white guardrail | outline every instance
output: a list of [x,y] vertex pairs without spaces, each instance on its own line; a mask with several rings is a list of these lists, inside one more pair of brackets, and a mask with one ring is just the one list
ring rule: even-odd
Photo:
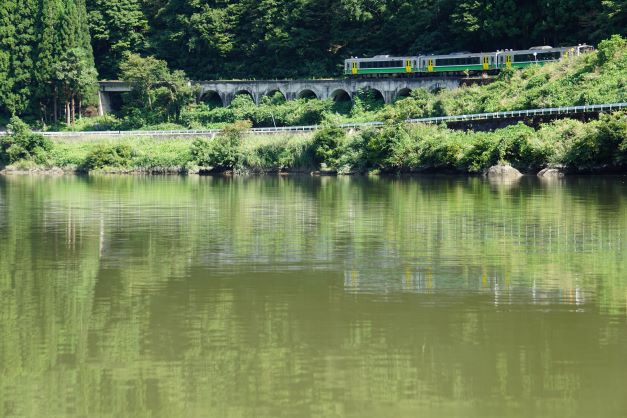
[[[510,111],[447,116],[412,119],[405,120],[409,123],[436,124],[450,122],[460,122],[497,119],[503,119],[555,115],[600,112],[609,112],[623,109],[627,109],[627,103],[615,103],[611,104],[573,106]],[[143,130],[139,131],[92,131],[42,132],[43,136],[55,138],[90,137],[143,136],[149,137],[166,136],[212,136],[219,133],[221,129],[211,129],[207,130],[184,130],[150,131]],[[319,129],[318,125],[278,127],[250,128],[250,134],[266,134],[310,132]],[[338,125],[342,128],[353,129],[382,126],[384,122],[364,122],[362,123],[349,123]],[[1,136],[7,132],[0,132]]]

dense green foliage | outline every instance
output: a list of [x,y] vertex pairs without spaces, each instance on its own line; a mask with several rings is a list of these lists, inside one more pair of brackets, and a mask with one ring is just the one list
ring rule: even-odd
[[5,164],[12,164],[22,160],[31,161],[38,164],[44,164],[47,152],[51,151],[52,147],[52,142],[40,134],[32,133],[27,125],[17,117],[12,117],[8,127],[8,135],[0,136],[0,165]]
[[[417,126],[392,124],[378,130],[368,130],[352,136],[340,136],[332,130],[321,130],[317,132],[314,141],[316,155],[323,156],[322,162],[340,172],[383,170],[391,172],[400,172],[449,169],[464,172],[480,172],[495,164],[509,164],[523,171],[532,172],[547,167],[563,167],[568,170],[581,171],[612,169],[618,170],[627,168],[627,116],[624,112],[611,115],[605,115],[598,121],[584,123],[572,120],[561,120],[543,126],[537,131],[522,123],[492,132],[453,131],[442,127],[422,125]],[[335,144],[332,152],[327,151],[329,142]]]
[[122,112],[127,115],[127,120],[131,126],[139,127],[152,123],[163,121],[179,121],[183,109],[192,102],[194,95],[194,90],[183,72],[179,70],[173,71],[169,70],[166,62],[152,57],[144,58],[137,54],[127,53],[120,65],[121,73],[121,79],[133,86],[132,91],[126,95],[126,107]]
[[468,50],[472,51],[528,47],[534,45],[598,42],[612,34],[626,34],[627,22],[626,4],[623,0],[547,1],[532,1],[494,0],[486,2],[471,0],[232,0],[208,1],[186,0],[166,0],[155,2],[136,0],[88,0],[91,32],[99,70],[105,77],[112,78],[118,73],[120,56],[125,52],[140,52],[154,55],[167,61],[172,67],[184,70],[194,79],[235,78],[270,78],[338,75],[342,60],[352,55],[399,54]]
[[[128,138],[120,141],[60,141],[51,146],[38,135],[32,135],[22,123],[13,122],[19,134],[2,139],[7,145],[3,148],[5,157],[15,168],[50,167],[85,170],[99,169],[184,172],[196,167],[217,172],[231,169],[239,172],[298,171],[310,172],[321,169],[342,174],[383,172],[392,173],[427,171],[448,171],[479,173],[496,164],[510,164],[524,172],[535,172],[547,167],[556,167],[575,172],[606,171],[623,170],[627,168],[627,113],[619,112],[612,115],[603,115],[600,120],[586,123],[567,119],[545,124],[536,130],[521,123],[491,132],[454,131],[443,126],[403,124],[391,119],[384,127],[350,133],[329,124],[312,135],[273,135],[262,137],[247,135],[248,122],[239,122],[225,127],[222,133],[212,138],[198,138],[192,141],[186,138],[165,140]],[[24,151],[10,151],[13,143],[19,143]]]
[[122,167],[126,166],[133,156],[132,148],[127,144],[114,144],[104,143],[95,145],[93,149],[87,154],[82,167],[88,170],[101,169],[107,167]]
[[233,169],[239,160],[239,149],[243,137],[245,133],[250,127],[250,122],[239,122],[232,125],[227,126],[216,136],[208,140],[203,138],[198,138],[192,143],[191,150],[191,157],[199,166],[213,167],[219,169]]
[[3,0],[0,5],[0,114],[28,114],[36,116],[45,122],[57,121],[61,116],[65,116],[66,123],[72,123],[84,104],[94,100],[96,75],[87,18],[87,13],[84,0]]

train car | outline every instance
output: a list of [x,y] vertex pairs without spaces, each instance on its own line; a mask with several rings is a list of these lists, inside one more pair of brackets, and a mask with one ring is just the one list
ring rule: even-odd
[[420,64],[419,68],[419,72],[426,73],[439,73],[443,72],[450,73],[455,73],[467,71],[477,72],[497,69],[494,60],[494,53],[452,53],[454,54],[442,55],[424,56],[419,59]]
[[392,57],[388,55],[378,55],[371,58],[353,58],[345,60],[345,74],[352,76],[362,75],[365,76],[373,76],[395,74],[406,74],[414,72],[414,65],[415,61],[410,57]]
[[579,46],[555,48],[548,46],[533,47],[527,50],[509,51],[502,51],[497,53],[500,68],[507,66],[514,68],[523,68],[532,65],[541,65],[548,62],[557,61],[564,57],[580,55],[580,54],[591,51],[593,48],[587,45],[579,45]]
[[380,55],[370,58],[352,58],[345,60],[345,75],[353,77],[415,76],[426,75],[433,73],[485,73],[496,72],[505,68],[522,68],[533,65],[540,65],[558,60],[568,56],[574,56],[594,50],[591,46],[585,45],[554,48],[549,46],[533,47],[526,50],[504,50],[492,52],[480,53],[461,52],[442,55],[430,55],[395,57],[387,55]]

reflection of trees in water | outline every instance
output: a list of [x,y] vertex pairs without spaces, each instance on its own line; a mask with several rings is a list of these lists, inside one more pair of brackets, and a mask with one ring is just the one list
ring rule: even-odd
[[[420,400],[446,401],[463,412],[469,398],[488,402],[496,396],[531,400],[544,390],[578,399],[583,391],[610,405],[620,389],[603,384],[625,374],[625,367],[601,367],[585,374],[575,368],[579,357],[598,351],[601,340],[606,358],[621,357],[620,319],[601,316],[595,309],[621,313],[625,305],[625,207],[625,191],[604,182],[545,188],[531,182],[506,191],[496,191],[478,179],[447,179],[418,181],[349,179],[65,178],[58,179],[0,178],[0,295],[0,404],[12,405],[14,415],[92,414],[96,411],[128,416],[130,411],[169,415],[250,415],[252,402],[266,405],[259,415],[279,415],[270,405],[282,403],[284,416],[315,414],[329,416],[347,406],[343,401],[403,403],[410,410],[420,409]],[[539,304],[590,303],[584,322],[526,307],[528,300]],[[576,405],[554,400],[556,407],[572,410]],[[230,404],[230,412],[215,408]]]

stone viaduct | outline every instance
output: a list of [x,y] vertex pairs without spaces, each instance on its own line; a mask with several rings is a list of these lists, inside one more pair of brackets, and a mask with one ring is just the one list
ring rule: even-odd
[[[230,105],[234,97],[241,94],[249,95],[258,105],[264,96],[272,96],[279,92],[288,100],[292,100],[304,98],[331,99],[335,101],[350,101],[359,91],[371,91],[386,102],[390,103],[398,98],[408,96],[412,90],[419,88],[430,90],[446,88],[451,90],[458,87],[466,80],[461,77],[426,77],[422,78],[388,78],[354,79],[300,80],[273,80],[237,81],[199,81],[193,83],[199,87],[199,99],[213,102],[226,106]],[[100,86],[100,114],[111,112],[113,95],[130,91],[130,86],[124,82],[116,81],[101,81]]]

